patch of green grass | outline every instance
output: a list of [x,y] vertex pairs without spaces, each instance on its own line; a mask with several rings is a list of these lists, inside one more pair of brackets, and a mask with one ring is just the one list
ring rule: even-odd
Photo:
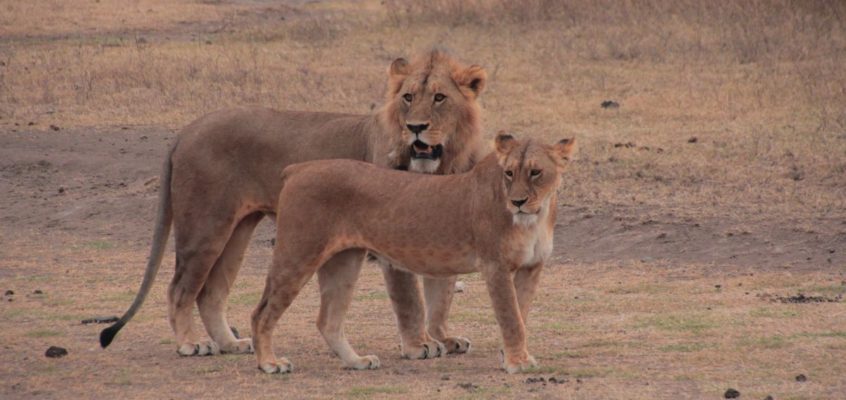
[[368,291],[370,292],[359,295],[355,297],[354,301],[366,301],[381,300],[385,300],[389,298],[388,294],[383,291]]
[[254,306],[260,302],[263,291],[255,291],[253,292],[241,293],[230,297],[229,304],[240,305]]
[[555,374],[560,373],[557,367],[540,365],[539,366],[531,367],[527,369],[519,372],[522,374]]
[[612,374],[613,370],[610,368],[581,368],[568,371],[571,376],[575,378],[585,378],[604,377]]
[[694,342],[692,343],[680,343],[667,345],[659,347],[659,351],[666,352],[680,352],[685,353],[692,352],[696,352],[712,346],[711,344],[698,342]]
[[159,342],[160,345],[170,345],[175,344],[175,341],[171,338],[163,338],[165,339],[161,339]]
[[718,327],[717,325],[702,315],[698,314],[688,314],[684,315],[661,315],[647,318],[635,324],[637,328],[653,328],[664,331],[675,332],[686,332],[698,334],[710,329]]
[[642,283],[637,285],[627,286],[620,286],[612,288],[605,292],[609,294],[617,294],[621,295],[642,293],[645,294],[653,294],[666,293],[672,290],[668,286],[649,283]]
[[129,303],[133,301],[136,295],[136,292],[129,290],[124,290],[126,291],[108,293],[101,296],[99,300],[103,302],[112,302]]
[[546,330],[550,330],[561,333],[565,332],[570,333],[577,332],[581,332],[585,330],[583,326],[574,323],[557,321],[553,322],[544,323],[541,327],[541,329]]
[[218,372],[223,371],[223,367],[219,365],[207,365],[209,366],[204,366],[194,369],[194,372],[201,375],[214,373]]
[[450,316],[456,321],[469,322],[474,322],[483,324],[487,325],[496,324],[496,321],[494,317],[491,313],[483,312],[458,311]]
[[50,330],[35,330],[33,331],[29,331],[25,333],[25,337],[36,338],[55,337],[60,336],[64,336],[64,333],[58,331]]
[[378,394],[404,394],[408,392],[406,388],[395,386],[353,386],[345,393],[348,397],[357,398],[369,398]]
[[793,336],[795,337],[821,338],[842,338],[846,339],[846,331],[827,331],[825,332],[812,332],[800,333]]
[[82,244],[82,247],[87,248],[98,250],[105,250],[112,249],[116,247],[116,245],[110,242],[104,241],[90,241]]
[[587,356],[583,353],[578,351],[568,350],[566,351],[556,352],[550,356],[554,359],[570,359],[583,358]]
[[741,339],[738,344],[741,347],[745,349],[750,347],[766,349],[777,349],[790,346],[790,339],[780,335],[774,335],[776,336],[757,337],[753,337]]
[[815,294],[832,295],[842,294],[846,293],[846,286],[838,284],[836,285],[816,285],[809,287],[801,289],[801,292],[806,294],[811,293]]
[[774,307],[759,307],[750,311],[748,315],[755,318],[791,318],[796,317],[799,315],[797,311],[786,309],[778,309]]

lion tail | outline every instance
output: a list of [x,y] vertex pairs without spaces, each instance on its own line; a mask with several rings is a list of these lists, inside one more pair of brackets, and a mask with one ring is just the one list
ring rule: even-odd
[[170,149],[167,155],[160,178],[159,197],[156,225],[146,269],[141,286],[131,306],[118,321],[101,331],[100,342],[102,348],[106,348],[113,340],[115,336],[140,308],[145,300],[153,284],[162,260],[171,228],[173,215],[171,201],[172,155],[178,142],[178,137],[176,142]]

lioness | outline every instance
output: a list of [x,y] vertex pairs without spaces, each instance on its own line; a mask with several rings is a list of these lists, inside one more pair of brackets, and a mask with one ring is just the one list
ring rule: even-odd
[[[508,134],[496,137],[496,150],[467,173],[443,176],[424,176],[377,168],[365,163],[347,160],[312,161],[287,167],[282,174],[283,185],[277,209],[277,245],[263,295],[252,315],[252,332],[259,369],[267,373],[287,373],[293,368],[286,358],[277,359],[272,350],[272,330],[280,317],[315,272],[321,273],[337,257],[366,249],[411,272],[432,277],[447,277],[479,270],[485,280],[504,341],[503,368],[511,374],[537,364],[527,351],[525,322],[543,264],[551,253],[560,175],[576,142],[570,138],[549,146],[528,140],[521,143]],[[342,360],[345,366],[362,369],[379,367],[378,357],[371,355],[359,357],[339,329],[323,333],[328,345]],[[336,323],[343,322],[346,303],[320,316]],[[356,279],[360,269],[354,267],[341,272],[352,282]]]
[[[280,190],[279,172],[287,165],[308,160],[343,158],[367,161],[383,167],[438,174],[447,174],[466,171],[483,155],[477,98],[485,88],[486,71],[478,65],[464,66],[443,51],[434,50],[415,57],[410,63],[400,57],[389,66],[386,106],[370,116],[311,112],[279,112],[262,108],[232,109],[208,114],[184,128],[166,159],[160,183],[158,213],[152,249],[141,288],[129,310],[113,325],[101,332],[100,341],[104,348],[140,308],[153,283],[163,255],[172,221],[175,230],[176,268],[168,293],[170,323],[175,333],[179,355],[206,355],[221,352],[240,353],[252,351],[251,339],[236,339],[225,318],[226,301],[254,228],[265,215],[274,213]],[[403,355],[410,358],[439,357],[445,346],[452,352],[465,352],[469,347],[468,339],[446,335],[446,316],[451,302],[454,279],[424,278],[425,311],[415,275],[384,265],[386,283],[398,319]],[[358,271],[365,255],[364,251],[335,256],[320,274],[321,305],[319,326],[326,336],[338,335],[343,326],[327,316],[344,310],[354,289],[349,271]],[[211,341],[201,341],[193,326],[192,310],[195,300]],[[405,220],[384,221],[405,227]]]

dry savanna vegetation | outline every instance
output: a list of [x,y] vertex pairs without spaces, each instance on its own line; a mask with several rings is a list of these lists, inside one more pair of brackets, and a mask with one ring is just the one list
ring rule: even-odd
[[[846,394],[846,79],[846,6],[842,1],[753,0],[740,2],[568,0],[300,1],[0,0],[0,292],[0,398],[204,397],[263,398],[283,396],[299,398],[722,398],[731,387],[744,399],[832,399]],[[251,356],[178,357],[166,316],[165,287],[174,267],[170,255],[146,305],[107,351],[98,347],[99,324],[81,324],[84,319],[122,313],[140,285],[151,232],[160,162],[177,129],[204,113],[228,106],[255,104],[276,108],[368,113],[382,104],[386,68],[393,59],[435,45],[446,47],[463,60],[485,66],[490,78],[481,100],[486,136],[503,129],[543,139],[576,136],[581,149],[564,177],[553,256],[528,323],[530,350],[542,364],[538,370],[512,376],[498,370],[499,332],[480,276],[465,276],[466,291],[455,295],[450,329],[474,341],[470,354],[425,361],[400,360],[394,318],[378,268],[365,267],[345,329],[354,347],[382,358],[380,371],[345,371],[331,354],[314,326],[319,298],[312,281],[277,327],[277,352],[293,360],[296,372],[287,376],[260,375]],[[248,336],[249,314],[260,296],[271,251],[272,224],[265,221],[256,234],[230,299],[230,322]],[[70,354],[60,358],[44,357],[48,346],[63,346]]]

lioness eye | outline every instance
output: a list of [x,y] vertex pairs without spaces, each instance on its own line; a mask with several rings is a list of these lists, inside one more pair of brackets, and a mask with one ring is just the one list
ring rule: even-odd
[[440,93],[437,93],[434,97],[435,102],[442,102],[444,99],[445,101],[446,96]]
[[411,102],[413,98],[413,95],[409,93],[406,93],[403,97],[406,102]]
[[505,175],[510,178],[513,176],[513,172],[509,170],[510,171],[505,171]]
[[532,169],[530,172],[530,176],[532,177],[536,177],[540,175],[541,174],[541,170],[536,169]]

